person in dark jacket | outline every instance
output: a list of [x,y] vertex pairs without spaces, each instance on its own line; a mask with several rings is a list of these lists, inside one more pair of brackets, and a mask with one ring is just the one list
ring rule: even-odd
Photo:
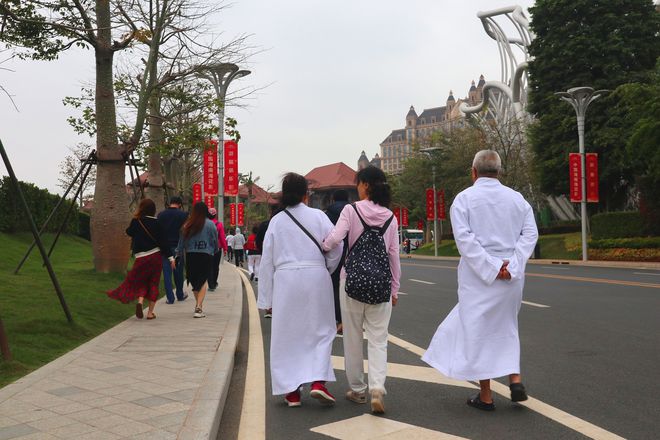
[[108,296],[124,303],[129,303],[137,298],[135,315],[139,319],[143,319],[143,305],[145,296],[149,303],[147,319],[155,319],[154,309],[159,293],[159,286],[162,267],[161,255],[168,260],[173,270],[175,266],[175,261],[162,229],[155,216],[156,212],[155,203],[150,199],[143,199],[140,203],[138,209],[126,231],[127,235],[132,237],[132,249],[136,259],[133,266],[120,286],[114,290],[106,292]]
[[[158,221],[165,235],[171,254],[173,255],[179,240],[180,231],[188,216],[186,212],[182,211],[182,199],[177,196],[170,197],[169,206],[158,214]],[[170,266],[170,262],[163,256],[162,266],[163,270],[164,284],[167,304],[174,304],[175,298],[172,283],[172,275],[174,278],[174,282],[176,289],[176,299],[183,302],[188,296],[184,291],[184,285],[183,264],[181,259],[177,259],[175,267],[173,271]]]
[[[344,265],[346,252],[348,247],[347,239],[345,239],[344,248],[344,253],[336,270],[332,273],[331,277],[333,285],[335,316],[337,327],[337,332],[341,334],[343,329],[339,297],[340,279],[341,270]],[[333,203],[326,209],[326,214],[334,225],[336,225],[342,210],[348,203],[348,192],[345,190],[336,190],[332,195]]]

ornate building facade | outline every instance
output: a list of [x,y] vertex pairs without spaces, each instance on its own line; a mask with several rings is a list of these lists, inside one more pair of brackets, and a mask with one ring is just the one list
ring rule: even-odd
[[412,105],[405,119],[405,128],[393,130],[380,144],[381,151],[379,159],[381,167],[386,173],[397,174],[403,170],[404,161],[413,154],[413,145],[419,144],[422,148],[428,143],[433,133],[440,131],[447,133],[453,129],[464,126],[465,117],[459,109],[461,103],[466,102],[470,105],[475,105],[483,100],[483,86],[486,82],[482,74],[477,85],[473,80],[467,97],[456,100],[451,90],[444,106],[427,109],[424,109],[419,116]]

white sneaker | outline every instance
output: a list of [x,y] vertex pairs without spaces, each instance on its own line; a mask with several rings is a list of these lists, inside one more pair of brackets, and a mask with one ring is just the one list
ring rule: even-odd
[[196,318],[202,318],[206,317],[206,316],[203,312],[201,308],[195,308],[195,311],[193,317]]

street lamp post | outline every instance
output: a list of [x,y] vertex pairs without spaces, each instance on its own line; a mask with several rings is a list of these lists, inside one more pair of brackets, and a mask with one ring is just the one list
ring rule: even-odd
[[586,112],[590,103],[602,96],[608,90],[601,90],[595,91],[590,87],[575,87],[567,90],[567,92],[555,92],[561,99],[571,104],[575,110],[577,118],[577,124],[579,143],[579,152],[581,160],[581,168],[582,172],[581,185],[581,230],[582,252],[582,261],[588,261],[587,240],[587,211],[586,188],[586,164],[584,138],[584,132]]
[[236,64],[230,63],[219,63],[219,64],[211,66],[198,75],[212,82],[219,104],[218,117],[218,181],[218,191],[217,204],[218,219],[224,222],[224,156],[223,152],[224,148],[224,129],[225,107],[225,100],[228,87],[232,80],[249,75],[251,72],[248,70],[240,70]]
[[[435,179],[436,175],[436,168],[435,164],[432,164],[432,179],[433,201],[434,235],[433,239],[434,243],[434,256],[437,257],[438,255],[438,234],[437,225],[438,221],[437,204],[437,195]],[[430,147],[428,148],[423,148],[418,151],[426,153],[430,160],[432,159],[431,152],[441,149],[437,147]]]

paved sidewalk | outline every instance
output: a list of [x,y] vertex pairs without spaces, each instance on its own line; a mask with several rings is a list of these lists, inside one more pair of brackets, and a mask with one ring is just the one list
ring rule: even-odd
[[203,319],[193,319],[194,300],[192,295],[184,302],[167,305],[161,300],[155,310],[158,319],[151,320],[131,318],[65,355],[0,390],[0,439],[125,439],[215,439],[233,368],[234,354],[239,335],[242,307],[242,288],[240,278],[234,266],[225,262],[221,265],[220,286],[215,292],[208,292],[203,306],[207,317]]

